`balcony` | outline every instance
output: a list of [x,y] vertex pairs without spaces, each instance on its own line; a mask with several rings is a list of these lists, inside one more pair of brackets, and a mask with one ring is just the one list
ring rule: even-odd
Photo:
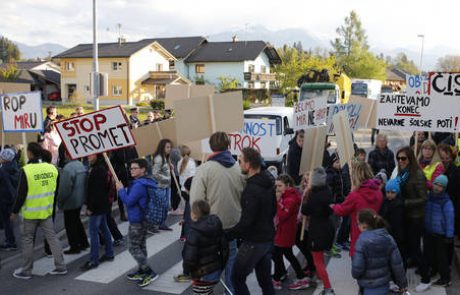
[[272,73],[258,73],[248,72],[244,72],[244,80],[247,81],[254,81],[267,82],[271,82],[276,80],[276,74]]

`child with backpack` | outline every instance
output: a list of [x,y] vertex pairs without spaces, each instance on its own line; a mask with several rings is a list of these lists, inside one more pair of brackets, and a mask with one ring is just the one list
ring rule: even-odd
[[361,232],[355,247],[355,252],[352,258],[352,277],[358,280],[362,295],[387,295],[389,292],[389,285],[392,275],[395,282],[399,287],[401,292],[406,292],[408,284],[401,256],[394,240],[389,234],[385,228],[385,222],[373,209],[363,209],[358,214],[358,226]]
[[146,212],[148,210],[150,198],[148,191],[156,188],[156,182],[147,176],[147,172],[148,162],[144,159],[135,159],[130,164],[130,172],[133,179],[126,191],[121,182],[117,182],[116,186],[119,196],[126,206],[128,213],[129,228],[128,233],[128,249],[130,253],[136,261],[138,265],[138,270],[127,275],[127,279],[131,281],[136,281],[139,287],[144,287],[148,285],[153,281],[159,278],[159,275],[153,271],[147,263],[146,237],[147,233]]
[[441,278],[432,284],[439,286],[447,287],[451,284],[449,256],[449,248],[453,244],[454,236],[454,209],[452,201],[446,191],[448,180],[445,175],[439,175],[433,182],[433,189],[429,194],[428,201],[426,205],[425,216],[425,227],[426,233],[424,236],[424,254],[428,263],[431,268],[431,273],[435,273],[439,272]]
[[228,246],[228,242],[225,238],[221,221],[216,215],[210,215],[210,206],[206,201],[202,200],[194,201],[191,207],[191,213],[192,223],[188,232],[185,245],[182,253],[184,270],[186,273],[190,273],[193,281],[193,294],[201,294],[206,295],[213,294],[214,286],[219,282],[221,274],[226,264],[229,251]]

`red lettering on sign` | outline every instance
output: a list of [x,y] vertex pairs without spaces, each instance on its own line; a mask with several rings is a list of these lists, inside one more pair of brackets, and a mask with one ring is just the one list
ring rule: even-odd
[[100,125],[106,122],[107,120],[106,116],[102,114],[97,114],[95,115],[94,116],[94,120],[96,128],[99,132],[100,129]]

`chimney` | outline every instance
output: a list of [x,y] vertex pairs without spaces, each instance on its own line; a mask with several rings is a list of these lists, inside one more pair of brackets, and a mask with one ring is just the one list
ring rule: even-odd
[[232,36],[232,40],[234,44],[235,43],[239,41],[238,37],[239,36],[236,35]]
[[127,41],[126,40],[126,39],[122,37],[119,37],[118,40],[118,45],[120,46]]

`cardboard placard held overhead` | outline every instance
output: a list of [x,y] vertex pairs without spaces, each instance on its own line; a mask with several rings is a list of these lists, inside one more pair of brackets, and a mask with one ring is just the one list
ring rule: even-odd
[[211,85],[166,85],[165,104],[165,109],[172,109],[174,106],[174,101],[179,100],[201,97],[207,96],[215,93],[215,88]]
[[76,159],[90,155],[96,154],[131,146],[136,144],[129,128],[129,125],[120,106],[116,106],[99,111],[61,121],[55,124],[56,127],[71,158]]
[[0,95],[1,101],[3,124],[2,130],[5,132],[39,132],[43,131],[43,119],[42,106],[41,93],[38,91],[34,92],[14,93],[9,93],[2,95]]
[[169,139],[173,142],[173,146],[177,144],[176,133],[176,123],[174,118],[169,119],[161,121],[139,127],[132,130],[133,135],[137,144],[136,145],[136,149],[140,158],[148,155],[152,155],[156,150],[157,147],[160,140],[165,138]]
[[314,128],[309,128],[305,130],[304,143],[302,151],[301,160],[299,171],[299,175],[302,175],[313,170],[314,169],[322,166],[324,152],[328,126],[319,126]]
[[[6,132],[4,133],[0,133],[0,141],[5,144],[8,145],[12,145],[23,144],[23,141],[22,132]],[[26,142],[28,143],[33,142],[37,142],[37,141],[39,134],[38,132],[28,132],[24,135],[26,135]],[[0,118],[0,130],[3,130],[1,115]],[[3,140],[3,136],[5,137]]]
[[236,91],[219,94],[210,95],[207,97],[200,97],[187,100],[179,100],[174,102],[176,117],[176,121],[177,143],[186,143],[207,138],[213,133],[217,131],[228,132],[233,132],[239,130],[243,127],[243,100],[241,91]]
[[360,116],[359,116],[357,124],[358,128],[376,128],[377,112],[377,104],[378,104],[377,100],[367,98],[359,96],[352,95],[350,98],[349,103],[354,103],[361,104],[362,108]]
[[335,127],[335,131],[337,144],[337,149],[339,154],[340,162],[342,167],[349,162],[353,158],[354,154],[354,149],[352,136],[351,129],[349,125],[349,120],[346,111],[341,111],[333,117],[333,122]]

